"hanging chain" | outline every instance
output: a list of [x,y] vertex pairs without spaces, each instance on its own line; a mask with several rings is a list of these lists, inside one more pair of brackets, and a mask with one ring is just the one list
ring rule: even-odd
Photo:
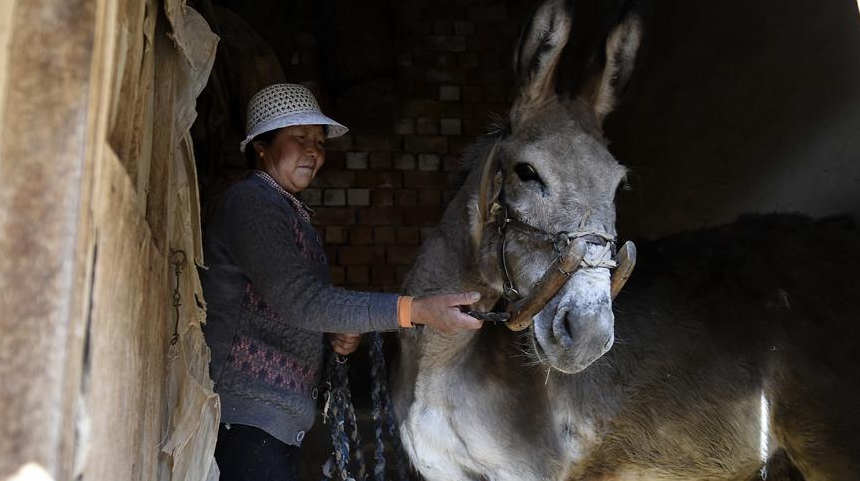
[[179,338],[178,329],[180,313],[179,314],[179,309],[182,304],[182,297],[180,291],[180,276],[182,272],[182,267],[186,261],[187,257],[183,250],[171,250],[171,262],[174,266],[174,272],[176,280],[175,287],[173,293],[173,305],[175,312],[175,322],[174,331],[169,345],[175,345]]

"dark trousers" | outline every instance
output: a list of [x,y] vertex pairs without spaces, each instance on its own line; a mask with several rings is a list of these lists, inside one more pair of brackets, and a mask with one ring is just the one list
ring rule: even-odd
[[261,429],[249,426],[232,424],[228,430],[225,424],[220,424],[215,453],[215,457],[221,472],[220,481],[299,481],[301,458],[300,447],[286,444],[271,436]]

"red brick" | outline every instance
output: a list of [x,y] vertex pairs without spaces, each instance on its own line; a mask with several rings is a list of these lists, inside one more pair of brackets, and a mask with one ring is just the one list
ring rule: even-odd
[[474,137],[468,136],[453,136],[449,138],[450,146],[450,152],[460,155],[465,151],[467,147],[475,141]]
[[433,27],[432,22],[423,20],[412,22],[410,30],[413,35],[422,37],[431,34]]
[[[486,87],[489,84],[503,84],[507,82],[509,78],[507,70],[498,69],[482,69],[474,70],[469,74],[473,81],[477,81]],[[486,93],[486,88],[485,89],[485,95]]]
[[451,36],[454,32],[454,22],[449,20],[435,20],[433,23],[433,35]]
[[480,57],[479,53],[469,52],[458,53],[458,65],[460,68],[464,68],[468,69],[477,68],[480,66]]
[[370,168],[376,170],[382,170],[391,169],[392,165],[392,154],[389,152],[374,152],[370,154],[369,163],[370,161]]
[[370,282],[369,268],[365,266],[351,266],[346,269],[346,281],[351,284],[366,284]]
[[348,207],[319,207],[315,209],[316,215],[314,218],[314,222],[321,225],[347,225],[355,223],[355,209]]
[[388,264],[401,265],[411,265],[415,260],[417,253],[417,246],[392,246],[388,248],[387,259]]
[[395,123],[394,132],[398,134],[413,134],[415,131],[415,121],[412,119],[406,118],[396,119]]
[[396,271],[394,267],[385,265],[387,266],[373,266],[371,269],[371,282],[375,285],[393,285],[396,281]]
[[358,212],[358,224],[383,225],[387,225],[398,224],[402,222],[403,214],[402,209],[398,207],[372,207],[368,208],[362,209]]
[[340,285],[344,284],[346,279],[345,272],[345,268],[340,266],[329,266],[329,273],[331,278],[331,282],[336,285]]
[[481,54],[481,59],[480,63],[483,68],[492,69],[499,69],[502,65],[501,58],[501,54],[497,52],[486,52]]
[[478,136],[482,135],[486,133],[489,127],[488,121],[481,119],[464,119],[462,123],[463,134],[467,136]]
[[480,86],[466,85],[461,87],[461,100],[469,102],[478,102],[483,100],[483,92]]
[[378,245],[381,244],[392,244],[396,242],[395,237],[395,228],[391,226],[374,226],[373,229],[373,235],[374,243]]
[[338,247],[337,245],[329,244],[325,244],[323,247],[326,256],[330,264],[333,264],[332,260],[337,258],[336,257]]
[[417,227],[407,226],[397,227],[397,242],[401,244],[418,244],[420,240],[420,232]]
[[506,102],[481,102],[472,104],[475,118],[491,119],[500,116],[506,116],[506,115],[510,109],[510,104]]
[[442,136],[405,136],[405,150],[411,152],[447,153],[448,149],[448,141],[446,137]]
[[394,205],[393,198],[393,192],[389,189],[375,189],[370,191],[370,206],[390,206]]
[[399,72],[401,79],[409,81],[421,81],[425,78],[427,66],[420,62],[420,57],[417,55],[413,55],[411,60],[412,64],[411,66],[402,66],[399,68]]
[[412,100],[435,100],[437,97],[438,84],[430,82],[411,82],[409,88],[409,98]]
[[[491,22],[484,22],[476,23],[475,30],[472,36],[485,36],[497,38],[500,44],[500,51],[504,51],[503,47],[505,40],[513,37],[517,33],[518,27],[508,19]],[[510,52],[510,46],[506,49]]]
[[[423,13],[422,4],[417,2],[403,2],[398,4],[395,10],[398,19],[404,20],[421,18]],[[407,22],[395,22],[398,23],[409,23]]]
[[377,246],[366,245],[362,246],[342,246],[338,251],[338,260],[340,265],[350,266],[355,265],[367,265],[384,263],[385,251],[385,247]]
[[406,111],[406,115],[413,118],[422,117],[442,118],[444,116],[445,108],[444,104],[442,102],[435,100],[413,100],[408,103]]
[[488,4],[486,5],[478,5],[470,6],[467,11],[467,18],[483,22],[504,20],[507,19],[507,10],[505,4]]
[[454,30],[457,35],[465,36],[469,36],[474,34],[474,22],[458,21],[454,23]]
[[457,64],[456,60],[457,58],[455,53],[440,53],[435,56],[434,67],[442,69],[451,69],[456,68]]
[[455,102],[445,102],[445,118],[461,118],[459,119],[470,118],[473,116],[473,107],[471,103]]
[[443,169],[446,171],[459,171],[462,165],[462,160],[460,156],[455,154],[448,154],[443,157]]
[[418,204],[424,206],[436,206],[441,205],[441,191],[437,190],[421,190],[418,194]]
[[324,167],[325,169],[340,170],[344,168],[346,155],[345,151],[330,151],[326,150],[326,157]]
[[466,43],[465,38],[461,36],[441,35],[433,35],[426,38],[425,44],[427,49],[433,51],[461,52],[466,50]]
[[349,230],[349,241],[351,245],[364,245],[372,243],[372,229],[368,226],[352,226]]
[[394,168],[400,170],[411,170],[415,168],[416,164],[414,155],[409,153],[400,153],[395,157],[394,162]]
[[402,67],[407,67],[412,66],[413,57],[412,57],[411,53],[405,52],[407,53],[401,53],[397,54],[396,59],[396,64]]
[[447,176],[444,172],[424,171],[411,171],[407,172],[404,172],[404,187],[420,189],[443,189],[447,187],[448,181]]
[[469,72],[464,69],[428,69],[425,74],[426,80],[433,82],[453,84],[463,84],[467,82],[469,77]]
[[402,284],[412,265],[401,265],[396,267],[396,281],[398,284]]
[[397,190],[394,197],[395,205],[404,206],[417,205],[417,190]]
[[434,60],[433,53],[425,51],[420,51],[416,52],[413,52],[413,64],[416,66],[422,67],[422,71],[420,75],[415,77],[410,77],[417,79],[423,79],[426,73],[425,71],[427,67],[432,67]]
[[330,226],[326,227],[325,226],[324,237],[326,243],[336,244],[345,243],[346,241],[346,229],[342,226]]
[[487,36],[472,36],[467,39],[467,51],[472,52],[502,52],[511,48],[502,44],[506,43],[499,38]]
[[438,206],[420,206],[416,207],[406,207],[403,212],[405,225],[435,225],[441,219],[442,209]]
[[382,188],[399,187],[401,184],[400,172],[384,171],[370,171],[366,172],[356,172],[354,187],[367,187]]
[[439,120],[430,118],[418,118],[416,124],[418,134],[427,135],[435,135],[439,133]]

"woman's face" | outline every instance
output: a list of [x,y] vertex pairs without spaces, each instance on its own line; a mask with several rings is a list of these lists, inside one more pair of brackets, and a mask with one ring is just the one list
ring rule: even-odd
[[276,133],[271,143],[264,145],[258,142],[254,142],[254,147],[260,157],[263,170],[273,177],[276,182],[288,192],[296,194],[308,187],[325,160],[325,153],[324,146],[326,138],[323,126],[319,125],[299,125],[282,128]]

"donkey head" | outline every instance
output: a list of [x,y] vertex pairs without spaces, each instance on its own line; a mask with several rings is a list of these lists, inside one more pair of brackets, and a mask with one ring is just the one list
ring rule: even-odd
[[611,271],[616,236],[614,196],[627,171],[612,157],[602,136],[602,123],[630,76],[640,36],[638,17],[628,9],[609,33],[605,45],[605,64],[581,83],[586,87],[562,96],[556,93],[557,67],[571,30],[571,16],[563,1],[548,1],[537,10],[518,46],[515,62],[521,90],[512,108],[506,130],[492,148],[484,166],[477,203],[481,218],[472,233],[487,283],[504,286],[514,301],[545,287],[548,269],[561,269],[558,261],[574,241],[584,263],[568,279],[558,282],[561,287],[534,316],[532,338],[536,357],[555,368],[570,373],[584,369],[613,346],[614,317],[612,312]]

